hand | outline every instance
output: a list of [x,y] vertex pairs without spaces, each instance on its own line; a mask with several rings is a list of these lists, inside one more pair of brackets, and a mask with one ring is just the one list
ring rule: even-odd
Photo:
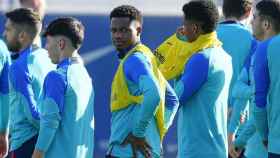
[[0,158],[3,158],[7,156],[8,152],[8,137],[6,133],[0,133]]
[[177,28],[176,33],[176,34],[180,36],[184,36],[185,35],[184,26],[181,26]]
[[267,150],[268,147],[268,141],[267,140],[263,140],[263,144]]
[[228,143],[229,155],[233,158],[238,158],[241,153],[241,150],[236,149],[236,148],[233,143],[235,139],[235,134],[233,133],[229,133],[228,136]]
[[32,158],[43,158],[44,157],[44,153],[43,152],[36,149],[35,149],[33,153]]
[[230,144],[229,147],[229,155],[233,158],[239,158],[241,153],[242,153],[242,150],[235,147],[234,144]]
[[122,144],[123,145],[125,145],[130,144],[132,148],[133,156],[133,158],[137,158],[137,151],[139,151],[143,154],[145,158],[151,158],[151,148],[150,146],[145,139],[146,138],[143,138],[135,137],[131,132],[126,138]]

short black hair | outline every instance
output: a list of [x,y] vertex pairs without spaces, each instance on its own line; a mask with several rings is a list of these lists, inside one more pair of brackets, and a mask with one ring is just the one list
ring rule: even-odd
[[6,13],[5,15],[10,21],[18,26],[18,28],[22,28],[23,29],[30,34],[32,38],[36,38],[35,37],[41,30],[42,21],[41,20],[40,15],[36,12],[29,8],[19,8],[17,9],[16,9]]
[[143,18],[142,14],[138,9],[133,6],[127,5],[123,5],[119,6],[113,9],[110,14],[110,19],[112,19],[114,17],[128,17],[130,20],[131,21],[135,20],[139,22],[140,22],[141,26],[143,23]]
[[247,10],[251,9],[253,4],[252,1],[253,0],[224,0],[223,2],[223,6],[222,8],[224,17],[234,17],[238,19],[239,19],[243,16],[244,16],[247,11]]
[[84,39],[84,27],[82,23],[78,20],[76,18],[70,17],[61,17],[51,22],[48,26],[43,34],[43,37],[49,36],[53,36],[60,35],[67,37],[71,42],[74,48],[79,49]]
[[187,20],[191,20],[197,22],[201,24],[201,27],[204,33],[209,33],[215,30],[216,28],[219,17],[219,13],[217,7],[213,1],[209,0],[194,0],[196,1],[191,1],[183,6],[184,18]]
[[280,1],[278,0],[263,0],[258,3],[257,2],[256,8],[259,14],[259,16],[267,19],[272,23],[273,27],[276,31],[280,31]]

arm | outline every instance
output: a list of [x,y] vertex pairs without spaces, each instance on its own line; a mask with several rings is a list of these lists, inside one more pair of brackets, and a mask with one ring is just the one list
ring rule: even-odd
[[7,133],[8,124],[9,110],[9,83],[8,79],[9,65],[8,51],[6,48],[6,47],[0,45],[0,109],[1,113],[0,122],[0,133]]
[[36,144],[35,149],[38,153],[38,151],[43,152],[43,153],[47,151],[51,143],[52,142],[60,122],[61,118],[61,113],[63,112],[64,106],[64,97],[66,89],[66,81],[64,76],[55,72],[50,72],[47,76],[44,83],[43,92],[43,98],[41,104],[40,102],[41,108],[40,123],[40,127],[38,139]]
[[134,54],[129,57],[128,57],[123,66],[124,66],[124,71],[126,79],[131,81],[139,86],[140,92],[144,97],[141,107],[140,113],[140,117],[139,122],[137,122],[135,127],[136,128],[132,129],[132,134],[137,137],[141,137],[141,138],[145,137],[145,133],[148,126],[150,122],[153,117],[160,100],[160,91],[158,87],[157,82],[152,72],[152,69],[147,60],[142,54],[138,53],[134,53]]
[[166,127],[170,127],[173,121],[179,106],[179,102],[178,97],[177,97],[175,92],[171,86],[167,83],[165,96],[165,113],[164,117],[165,119],[165,123]]
[[[25,63],[21,62],[22,63],[16,63],[11,66],[11,81],[13,86],[15,90],[21,94],[20,98],[23,103],[25,104],[23,108],[24,108],[24,112],[27,118],[31,118],[30,117],[31,114],[32,118],[39,120],[39,113],[37,103],[35,99],[35,95],[33,89],[31,81],[32,81],[31,77],[28,71],[27,65]],[[27,67],[22,67],[25,66]]]
[[246,145],[249,139],[255,134],[256,130],[254,122],[254,119],[249,119],[248,123],[247,121],[244,127],[241,131],[240,133],[234,142],[234,145],[239,148],[244,148]]
[[246,108],[247,106],[248,108],[248,102],[250,98],[253,94],[253,86],[248,85],[249,81],[249,74],[247,70],[248,69],[243,68],[238,78],[238,80],[234,86],[233,91],[233,97],[235,97],[235,100],[230,120],[229,128],[228,129],[229,135],[234,135],[232,136],[234,139],[234,136],[239,127],[241,123],[240,119],[245,112]]
[[246,68],[243,68],[240,74],[239,75],[238,79],[233,88],[232,94],[234,98],[240,98],[248,100],[253,94],[253,86],[249,84],[250,80],[249,82],[249,73]]
[[5,45],[1,40],[0,42],[0,77],[0,113],[1,111],[0,118],[0,157],[4,157],[7,156],[8,150],[8,127],[9,109],[9,85],[8,81],[9,61],[8,55],[9,53]]
[[239,157],[239,155],[244,151],[245,145],[246,147],[247,142],[253,135],[256,131],[256,129],[254,125],[254,120],[252,119],[250,119],[245,125],[241,132],[240,132],[238,136],[234,141],[235,142],[229,142],[229,154],[233,157]]
[[268,128],[267,115],[266,106],[267,102],[266,102],[270,80],[268,72],[267,53],[267,47],[268,43],[267,41],[259,45],[256,52],[256,58],[255,62],[257,63],[255,67],[254,75],[256,92],[255,95],[255,99],[256,105],[254,109],[254,116],[257,130],[258,130],[263,140],[267,140],[268,134]]
[[138,85],[140,92],[144,98],[140,110],[140,116],[139,120],[124,141],[123,144],[130,143],[133,153],[133,157],[136,157],[137,149],[146,157],[151,157],[151,148],[145,139],[146,130],[152,119],[153,118],[160,100],[160,90],[158,86],[154,76],[153,77],[152,69],[147,60],[141,53],[134,53],[125,61],[124,65],[124,70],[125,78]]
[[208,59],[202,54],[198,53],[196,54],[194,54],[189,60],[185,67],[185,70],[179,82],[176,86],[175,91],[179,98],[180,104],[180,106],[183,106],[186,101],[195,93],[199,90],[206,81],[207,79],[208,73],[209,63]]

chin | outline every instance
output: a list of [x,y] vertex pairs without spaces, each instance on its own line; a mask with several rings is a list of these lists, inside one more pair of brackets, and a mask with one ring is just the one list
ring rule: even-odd
[[11,52],[19,52],[21,50],[19,48],[9,47],[8,46],[8,50]]

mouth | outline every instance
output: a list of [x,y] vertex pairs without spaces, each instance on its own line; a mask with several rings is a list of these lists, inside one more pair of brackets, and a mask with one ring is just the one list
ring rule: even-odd
[[116,40],[112,42],[117,46],[121,46],[125,44],[125,42],[124,41],[120,41]]

